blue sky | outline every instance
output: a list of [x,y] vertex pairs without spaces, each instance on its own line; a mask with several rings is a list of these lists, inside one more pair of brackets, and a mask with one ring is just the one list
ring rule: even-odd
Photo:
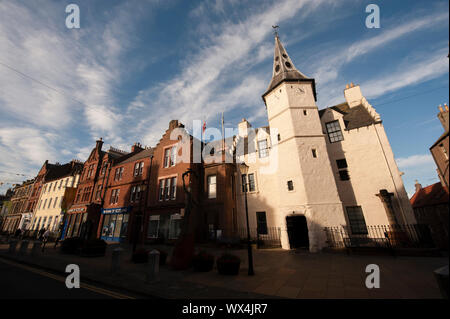
[[[271,25],[280,25],[280,36],[297,68],[317,81],[319,109],[344,101],[343,90],[350,81],[361,85],[363,93],[381,116],[408,191],[412,195],[416,178],[425,186],[438,181],[428,147],[444,132],[436,116],[438,105],[448,101],[448,1],[416,1],[242,0],[212,0],[208,1],[154,0],[102,1],[0,0],[0,107],[0,108],[0,181],[13,183],[34,176],[44,161],[65,162],[73,158],[85,160],[98,137],[104,137],[106,149],[109,145],[128,150],[134,142],[154,146],[172,119],[179,119],[190,128],[194,119],[206,120],[209,126],[220,127],[220,113],[225,112],[226,126],[233,127],[245,116],[256,127],[267,125],[267,117],[261,96],[267,87],[272,74],[273,36]],[[375,1],[380,7],[381,29],[365,28],[366,6]],[[81,13],[81,29],[67,29],[65,7],[70,3],[78,3]],[[2,185],[0,192],[4,192],[9,185]],[[4,64],[26,75],[20,75]]]

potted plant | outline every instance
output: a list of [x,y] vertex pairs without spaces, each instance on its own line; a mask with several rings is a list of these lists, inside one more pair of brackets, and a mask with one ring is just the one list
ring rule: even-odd
[[149,251],[143,248],[139,249],[137,249],[132,255],[132,261],[135,263],[147,263],[148,261],[148,255]]
[[219,274],[228,275],[238,275],[240,266],[240,258],[237,256],[227,253],[226,253],[217,259],[217,266]]
[[214,265],[214,256],[204,251],[201,251],[193,257],[193,262],[192,260],[194,271],[203,272],[207,272],[212,270]]

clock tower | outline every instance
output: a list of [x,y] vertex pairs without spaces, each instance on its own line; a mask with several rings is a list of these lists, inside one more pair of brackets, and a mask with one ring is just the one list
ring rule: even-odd
[[322,128],[316,103],[316,93],[315,80],[306,76],[296,68],[276,34],[272,79],[263,97],[266,106],[271,134],[276,133],[276,137],[272,136],[272,148],[275,154],[274,160],[277,160],[277,172],[274,176],[277,181],[277,200],[278,204],[274,215],[278,225],[282,225],[281,239],[283,248],[288,248],[294,246],[293,242],[306,238],[310,251],[318,251],[326,245],[324,226],[346,225],[342,203],[340,199],[327,150],[325,135]]

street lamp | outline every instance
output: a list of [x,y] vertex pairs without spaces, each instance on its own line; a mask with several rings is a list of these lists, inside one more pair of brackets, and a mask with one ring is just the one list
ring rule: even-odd
[[247,165],[244,162],[240,164],[240,169],[241,175],[246,177],[241,179],[244,187],[245,208],[246,212],[247,232],[248,264],[249,264],[248,271],[248,275],[253,277],[254,273],[253,266],[252,245],[251,247],[250,230],[249,224],[248,209],[247,197],[248,185],[247,187],[248,181],[247,174],[249,166]]

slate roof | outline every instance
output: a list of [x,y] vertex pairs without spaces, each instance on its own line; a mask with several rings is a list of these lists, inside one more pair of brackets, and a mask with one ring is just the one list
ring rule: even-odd
[[273,63],[273,73],[271,81],[263,97],[267,94],[277,86],[284,81],[313,81],[313,93],[316,100],[315,79],[309,78],[297,69],[288,54],[277,35],[275,38],[274,60]]
[[149,157],[154,154],[154,149],[152,148],[148,148],[141,151],[130,157],[126,158],[124,159],[126,160],[119,160],[120,164],[122,164],[136,161],[144,158]]
[[373,124],[380,123],[380,121],[376,121],[370,114],[367,110],[363,105],[359,105],[354,107],[350,107],[347,103],[341,103],[341,104],[320,110],[319,115],[321,118],[327,109],[332,109],[342,114],[343,114],[343,120],[345,124],[345,129],[350,130],[358,128],[367,126]]
[[417,208],[429,206],[433,206],[443,204],[449,204],[449,192],[447,188],[442,186],[443,185],[439,182],[420,189],[416,192],[410,200],[411,204],[413,208]]
[[78,171],[81,171],[83,167],[83,163],[74,162],[70,162],[62,165],[53,165],[52,163],[52,167],[49,170],[46,176],[46,182],[49,181],[56,180],[66,176],[69,176],[73,174]]

